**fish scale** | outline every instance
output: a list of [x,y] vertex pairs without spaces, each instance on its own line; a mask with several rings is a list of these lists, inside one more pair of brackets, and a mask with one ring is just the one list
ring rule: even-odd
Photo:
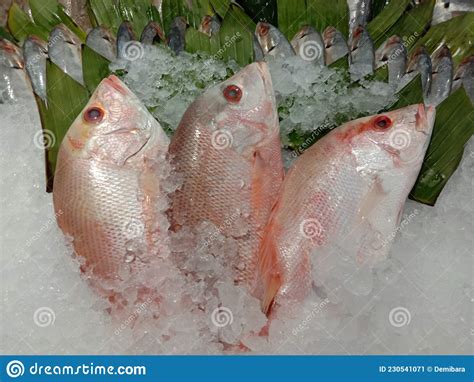
[[338,257],[347,269],[352,269],[351,292],[358,295],[366,295],[371,289],[370,275],[360,272],[368,269],[379,261],[385,259],[390,249],[384,242],[396,230],[406,198],[418,175],[428,143],[434,121],[434,108],[426,109],[421,103],[378,116],[367,117],[347,123],[335,129],[316,143],[297,159],[285,178],[278,200],[267,225],[259,251],[258,274],[255,295],[261,299],[263,311],[268,311],[273,302],[278,306],[286,306],[303,300],[309,293],[314,283],[319,284],[321,280],[313,279],[313,272],[325,273],[325,269],[313,268],[322,262],[320,256],[325,252]]
[[[198,230],[201,223],[210,222],[216,226],[221,234],[236,241],[238,246],[239,259],[228,259],[233,264],[241,264],[235,271],[235,280],[251,284],[255,276],[256,254],[261,237],[261,233],[270,213],[283,177],[283,169],[278,121],[270,75],[266,63],[255,63],[248,66],[227,81],[209,89],[188,108],[173,137],[170,146],[170,153],[176,172],[184,177],[183,185],[172,198],[171,222],[174,230],[178,231],[184,226]],[[224,92],[230,86],[239,86],[242,92],[242,100],[233,104],[223,96]]]
[[[161,216],[156,203],[164,196],[160,185],[166,168],[166,157],[168,139],[159,125],[131,91],[116,77],[112,76],[101,82],[88,104],[69,129],[60,147],[54,182],[53,198],[58,224],[64,233],[72,238],[75,252],[85,260],[84,270],[91,272],[100,279],[117,279],[121,268],[128,262],[132,272],[142,269],[149,260],[165,252],[166,233],[157,226]],[[97,122],[90,122],[85,119],[88,112],[100,108],[103,112],[103,119]],[[122,105],[121,110],[116,110],[117,102]]]

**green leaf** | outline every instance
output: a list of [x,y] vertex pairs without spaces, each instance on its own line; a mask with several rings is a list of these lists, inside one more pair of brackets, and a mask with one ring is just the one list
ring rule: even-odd
[[252,31],[256,28],[253,22],[238,6],[232,5],[229,9],[222,23],[219,33],[221,57],[225,60],[231,58],[233,59],[242,66],[249,64],[253,61],[253,35]]
[[49,31],[35,24],[25,12],[14,2],[11,6],[8,13],[8,18],[7,22],[8,28],[12,34],[15,39],[21,43],[30,35],[36,35],[44,40],[47,40],[49,36]]
[[137,34],[137,37],[139,37],[147,23],[152,19],[156,20],[157,12],[154,12],[152,8],[152,0],[88,0],[89,6],[95,19],[97,25],[102,25],[106,26],[116,33],[121,23],[126,20],[132,24],[134,30]]
[[386,4],[390,2],[390,0],[372,0],[371,14],[370,15],[372,19],[376,17],[388,4]]
[[274,25],[278,25],[277,8],[277,0],[239,0],[238,2],[243,8],[248,15],[256,22],[263,20],[268,22]]
[[218,34],[210,38],[204,34],[191,27],[186,31],[186,50],[191,53],[202,52],[206,52],[212,55],[217,59],[227,60],[228,59],[233,59],[242,66],[253,62],[253,35],[251,31],[256,27],[254,23],[237,5],[231,5],[225,16]]
[[[89,98],[89,91],[66,74],[52,62],[47,60],[47,90],[48,108],[44,110],[40,110],[43,129],[48,130],[55,135],[55,144],[47,151],[47,162],[48,174],[54,174],[57,161],[57,156],[60,145],[67,131],[72,123],[85,106]],[[51,185],[52,179],[50,177],[49,182],[49,188]]]
[[398,100],[393,104],[388,107],[387,110],[395,110],[410,105],[416,104],[423,103],[423,94],[421,76],[418,74],[415,78],[408,83],[398,94]]
[[63,6],[59,4],[57,0],[29,0],[29,4],[33,18],[36,24],[47,30],[49,33],[57,24],[63,23],[83,41],[85,41],[86,33],[72,20],[70,16],[65,13]]
[[12,42],[16,42],[13,40],[15,40],[13,36],[4,28],[1,25],[0,28],[0,38],[3,38],[8,40]]
[[183,16],[187,13],[187,8],[184,4],[184,0],[162,0],[162,12],[163,26],[165,34],[168,34],[171,24],[174,18],[178,16]]
[[346,36],[348,35],[349,12],[346,0],[277,0],[278,25],[280,29],[290,40],[302,26],[309,24],[321,32],[328,26],[334,26]]
[[328,66],[331,68],[336,69],[340,69],[346,71],[348,74],[349,68],[349,64],[348,55],[345,55],[347,56],[342,57]]
[[367,29],[371,36],[374,42],[376,47],[380,46],[386,39],[386,37],[392,27],[400,18],[409,5],[410,0],[393,0],[371,21],[367,24]]
[[389,78],[388,69],[388,65],[385,65],[375,70],[375,72],[369,77],[371,81],[375,81],[388,82],[388,76]]
[[474,37],[474,12],[471,12],[431,27],[424,37],[419,40],[415,46],[424,45],[430,53],[434,52],[438,47],[444,43],[450,48],[454,62],[457,66],[461,60],[466,56],[474,54],[474,49],[473,45]]
[[423,34],[425,30],[429,25],[432,18],[435,0],[427,0],[414,7],[407,12],[404,13],[391,28],[381,34],[374,42],[377,47],[381,45],[388,38],[396,34],[402,38],[408,51]]
[[474,133],[474,108],[469,99],[463,87],[461,87],[438,106],[436,120],[431,141],[426,154],[423,165],[415,185],[410,194],[410,198],[419,202],[433,206],[449,179],[457,168],[462,158],[465,145]]
[[210,0],[210,3],[215,12],[222,18],[224,18],[230,6],[231,1],[229,0]]
[[82,45],[82,53],[83,75],[85,84],[90,93],[93,93],[96,88],[100,82],[110,74],[109,66],[110,62],[104,57],[97,53],[86,45]]
[[119,8],[116,1],[110,0],[88,0],[89,7],[96,21],[96,24],[105,26],[111,29],[111,31],[115,34],[119,27],[122,22],[122,16]]

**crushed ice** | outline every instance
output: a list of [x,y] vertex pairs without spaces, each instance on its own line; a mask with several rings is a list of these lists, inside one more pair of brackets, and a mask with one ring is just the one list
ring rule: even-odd
[[[251,351],[258,353],[354,354],[369,353],[470,353],[472,348],[471,312],[472,296],[472,182],[474,142],[470,140],[461,166],[450,181],[434,208],[408,201],[401,227],[393,236],[393,248],[388,259],[375,267],[371,292],[364,296],[353,294],[354,288],[366,288],[367,279],[360,277],[348,284],[344,278],[346,270],[336,259],[322,255],[319,260],[331,271],[317,276],[321,281],[305,304],[277,314],[268,327],[257,301],[242,288],[234,285],[231,272],[237,244],[220,234],[219,228],[204,221],[197,234],[184,230],[168,237],[173,256],[165,257],[121,286],[120,294],[107,299],[94,292],[86,275],[81,274],[68,239],[56,227],[51,195],[45,193],[43,152],[37,138],[40,125],[33,98],[28,97],[12,105],[0,105],[1,139],[1,231],[2,265],[0,269],[1,303],[0,341],[2,353],[70,354],[85,353],[139,354],[180,353],[202,354]],[[300,61],[289,62],[271,69],[282,80],[274,83],[280,102],[280,114],[284,133],[296,128],[309,131],[314,124],[330,126],[336,123],[339,113],[349,113],[351,117],[374,113],[392,100],[394,94],[381,83],[365,83],[362,88],[344,89],[341,74],[326,68],[305,68]],[[238,69],[234,63],[224,64],[209,58],[185,54],[177,60],[165,50],[157,48],[144,55],[144,64],[128,63],[125,80],[162,123],[170,129],[176,125],[187,106],[206,85],[219,82]],[[138,261],[132,256],[124,264],[122,272],[127,272],[128,262]],[[166,187],[169,193],[177,186],[171,181]],[[105,291],[111,285],[100,285]],[[263,330],[269,336],[258,336]]]

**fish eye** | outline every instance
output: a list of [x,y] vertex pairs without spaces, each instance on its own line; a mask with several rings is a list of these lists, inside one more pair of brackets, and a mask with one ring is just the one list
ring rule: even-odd
[[378,129],[386,129],[390,127],[391,127],[392,123],[391,119],[389,117],[385,116],[380,116],[376,118],[373,123],[374,127]]
[[242,97],[242,92],[241,88],[235,85],[229,85],[224,89],[223,94],[226,100],[231,103],[239,103]]
[[97,107],[93,107],[89,108],[85,111],[83,116],[85,121],[89,123],[100,123],[102,120],[104,116],[104,112],[101,108]]

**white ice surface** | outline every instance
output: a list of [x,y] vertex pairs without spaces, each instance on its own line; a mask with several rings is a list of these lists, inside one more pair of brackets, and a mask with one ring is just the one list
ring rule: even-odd
[[[134,304],[113,315],[106,311],[110,304],[94,293],[88,282],[80,272],[71,248],[55,224],[51,195],[45,193],[43,155],[38,139],[40,124],[32,98],[13,105],[0,105],[1,230],[0,305],[0,353],[70,354],[85,353],[102,354],[216,353],[240,351],[239,340],[252,351],[260,353],[355,354],[370,353],[472,353],[472,303],[474,299],[472,280],[472,243],[474,143],[471,139],[461,166],[451,179],[434,208],[408,201],[402,227],[397,233],[389,259],[376,267],[374,289],[368,297],[354,296],[345,282],[337,277],[338,270],[324,276],[324,283],[304,307],[281,313],[271,322],[268,337],[256,335],[266,323],[256,301],[242,289],[233,286],[227,264],[235,249],[235,244],[221,236],[217,227],[204,223],[201,236],[197,238],[183,232],[172,238],[172,247],[178,258],[192,248],[198,248],[192,256],[179,262],[180,270],[170,265],[150,272],[151,283],[167,296],[158,308],[150,299]],[[124,285],[124,292],[134,295],[133,285]],[[192,276],[183,274],[188,268],[193,270]]]

